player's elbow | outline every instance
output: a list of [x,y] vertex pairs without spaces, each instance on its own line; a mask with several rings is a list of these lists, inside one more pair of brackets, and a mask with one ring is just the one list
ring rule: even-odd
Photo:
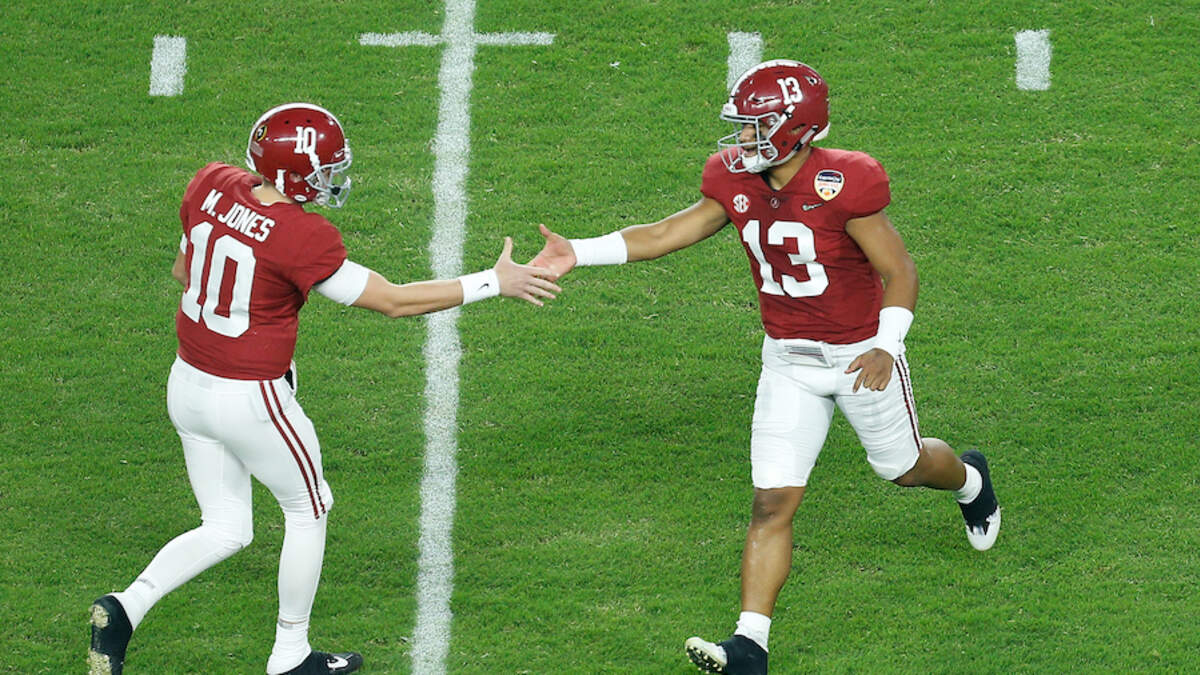
[[898,284],[911,287],[915,290],[918,284],[918,276],[915,263],[910,255],[904,255],[895,260],[893,264],[881,271],[881,275],[886,285]]
[[917,272],[914,259],[906,251],[904,255],[898,256],[894,266],[893,275],[905,278],[911,278],[914,282],[917,276]]

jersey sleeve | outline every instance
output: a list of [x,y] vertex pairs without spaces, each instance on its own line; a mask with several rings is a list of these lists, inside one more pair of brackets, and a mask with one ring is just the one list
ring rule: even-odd
[[880,163],[876,159],[865,154],[858,154],[852,165],[855,176],[853,182],[862,188],[853,191],[852,198],[844,207],[849,218],[863,217],[883,210],[890,202],[890,188],[888,176]]
[[305,214],[310,220],[311,233],[302,246],[302,255],[297,256],[295,265],[289,270],[289,278],[305,296],[314,285],[328,278],[336,272],[348,258],[340,232],[327,220],[318,214]]
[[728,178],[730,173],[718,152],[709,157],[705,164],[702,175],[700,191],[705,196],[718,201],[723,201],[723,197],[728,189]]
[[186,227],[188,218],[188,214],[193,204],[198,197],[197,193],[201,191],[209,175],[215,171],[221,165],[215,162],[207,165],[198,171],[188,184],[183,198],[181,202],[180,212],[181,226]]

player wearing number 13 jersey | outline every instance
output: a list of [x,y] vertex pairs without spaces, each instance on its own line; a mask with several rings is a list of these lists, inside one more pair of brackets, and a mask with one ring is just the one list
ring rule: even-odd
[[742,560],[741,612],[733,636],[717,644],[694,636],[685,642],[686,654],[702,671],[737,675],[767,673],[769,628],[776,601],[791,567],[793,521],[836,409],[840,409],[856,432],[875,474],[902,486],[924,486],[952,492],[960,504],[970,544],[981,551],[993,546],[1000,524],[1000,513],[983,455],[973,450],[958,456],[944,441],[920,436],[904,346],[917,298],[917,271],[902,239],[884,211],[891,198],[887,174],[869,154],[814,147],[829,132],[828,85],[813,68],[795,61],[774,59],[751,68],[734,84],[720,118],[735,125],[703,167],[699,202],[652,224],[632,226],[600,237],[569,240],[543,227],[546,244],[533,262],[564,274],[576,266],[613,264],[657,258],[705,239],[732,223],[747,256],[765,330],[761,370],[751,428],[751,469],[754,497]]
[[[557,291],[551,271],[512,263],[509,237],[494,268],[453,279],[392,284],[381,275],[349,260],[339,231],[322,215],[304,210],[308,203],[339,208],[349,195],[351,152],[340,123],[329,111],[311,104],[293,103],[270,109],[251,128],[246,157],[250,170],[214,163],[200,170],[187,187],[180,211],[183,236],[171,275],[184,287],[176,319],[179,350],[168,380],[167,408],[182,443],[189,479],[201,511],[202,524],[168,542],[126,590],[102,596],[91,607],[90,675],[121,675],[129,638],[153,605],[167,593],[249,544],[252,538],[251,476],[266,485],[284,513],[285,531],[278,572],[278,610],[274,645],[266,664],[267,674],[323,675],[353,673],[364,661],[357,652],[329,653],[311,650],[308,640],[309,621],[323,562],[327,519],[334,500],[323,471],[321,448],[312,423],[298,402],[293,358],[301,309],[313,290],[335,301],[395,317],[419,315],[498,295],[520,298],[538,306]],[[207,665],[200,659],[187,667],[207,672],[224,671],[222,649],[215,649]]]
[[759,173],[731,172],[727,166],[736,148],[711,156],[704,169],[701,192],[722,205],[750,259],[750,270],[758,291],[762,320],[767,335],[775,339],[802,338],[840,344],[859,342],[875,336],[883,291],[880,276],[846,228],[847,221],[881,212],[890,200],[888,178],[879,163],[864,153],[812,148],[810,158],[787,184],[776,191]]

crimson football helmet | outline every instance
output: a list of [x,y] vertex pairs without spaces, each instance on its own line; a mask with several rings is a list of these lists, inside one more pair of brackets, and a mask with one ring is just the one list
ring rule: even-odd
[[351,179],[342,173],[350,166],[352,156],[341,125],[333,114],[321,107],[306,103],[290,103],[273,108],[262,115],[252,128],[245,157],[249,168],[273,183],[280,192],[298,202],[314,202],[323,206],[342,207],[351,188]]
[[[720,139],[717,145],[729,171],[758,173],[786,161],[807,144],[825,137],[828,131],[828,85],[814,69],[798,61],[778,59],[764,62],[748,70],[732,87],[728,101],[722,108],[720,118],[734,124],[737,131]],[[755,133],[753,141],[741,141],[743,129],[752,125]],[[795,136],[789,133],[797,129],[801,132]]]

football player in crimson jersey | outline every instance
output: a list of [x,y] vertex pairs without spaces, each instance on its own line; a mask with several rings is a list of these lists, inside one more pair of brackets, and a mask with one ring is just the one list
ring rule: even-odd
[[817,71],[797,61],[773,60],[754,66],[734,85],[720,117],[736,126],[704,165],[698,202],[655,223],[630,227],[600,237],[569,240],[541,226],[546,245],[531,263],[565,274],[575,266],[613,264],[657,258],[703,240],[732,223],[749,260],[751,278],[756,286],[765,334],[751,437],[751,467],[754,496],[742,562],[741,614],[733,637],[717,645],[695,636],[684,643],[687,654],[703,671],[718,673],[766,673],[768,633],[776,599],[792,565],[792,523],[837,406],[855,430],[877,475],[896,484],[952,491],[962,509],[968,540],[979,551],[992,547],[999,530],[1000,513],[983,455],[973,450],[958,456],[944,441],[919,435],[904,344],[917,298],[918,282],[914,263],[884,210],[890,200],[888,178],[880,164],[867,154],[812,146],[828,133],[828,87]]
[[251,475],[268,487],[284,511],[285,531],[278,573],[279,611],[274,645],[265,672],[322,675],[353,672],[363,664],[360,654],[313,652],[308,641],[309,620],[322,565],[328,514],[334,500],[322,470],[321,449],[312,424],[297,401],[294,356],[299,311],[313,290],[340,303],[399,317],[425,314],[501,294],[539,305],[559,291],[549,270],[513,263],[509,237],[494,268],[453,279],[397,284],[348,259],[339,231],[322,215],[305,211],[307,202],[339,208],[349,194],[351,153],[340,122],[328,111],[312,104],[294,103],[268,110],[252,127],[247,149],[249,171],[214,162],[199,171],[186,189],[180,213],[184,235],[171,273],[185,287],[176,320],[179,349],[168,380],[168,411],[182,442],[189,478],[201,511],[202,525],[168,542],[127,590],[103,596],[93,604],[89,673],[121,674],[128,640],[150,608],[168,592],[249,544],[252,538]]

